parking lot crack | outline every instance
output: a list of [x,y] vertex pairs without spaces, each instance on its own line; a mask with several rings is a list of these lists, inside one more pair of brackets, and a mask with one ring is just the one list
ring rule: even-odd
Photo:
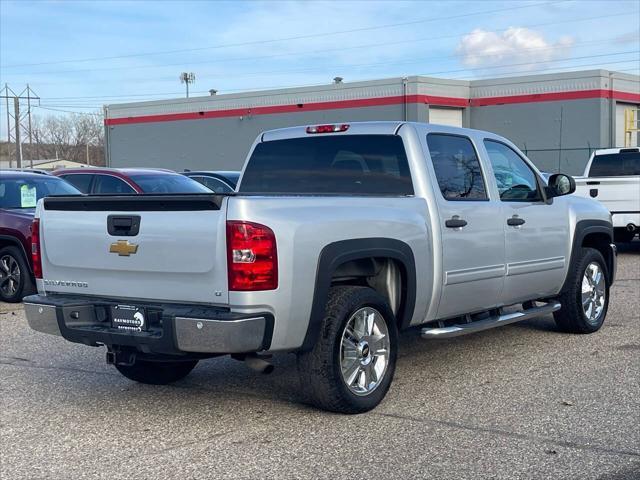
[[390,413],[377,413],[376,411],[375,415],[407,421],[444,426],[452,428],[465,430],[473,432],[478,432],[507,437],[523,440],[534,441],[542,443],[548,443],[563,447],[592,451],[609,454],[636,457],[640,457],[640,452],[603,447],[564,440],[544,437],[533,435],[528,435],[495,428],[478,426],[445,420],[429,419],[400,414]]

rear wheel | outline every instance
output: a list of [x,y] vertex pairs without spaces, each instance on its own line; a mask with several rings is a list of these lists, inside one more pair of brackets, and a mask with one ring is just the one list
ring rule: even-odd
[[605,319],[609,301],[609,281],[604,258],[598,250],[591,248],[581,248],[579,255],[570,269],[568,282],[559,298],[562,306],[560,310],[554,313],[554,318],[559,328],[564,331],[574,333],[591,333],[600,329]]
[[151,361],[137,358],[133,365],[115,365],[116,369],[123,375],[129,379],[140,383],[156,385],[165,385],[179,380],[186,377],[193,369],[197,364],[198,360],[182,361]]
[[31,277],[31,273],[25,258],[20,249],[14,246],[9,246],[0,249],[0,300],[11,303],[20,302],[24,296],[28,295],[35,292],[34,284]]
[[318,340],[312,350],[298,354],[298,365],[302,386],[310,403],[322,409],[343,413],[360,413],[370,410],[379,404],[387,393],[394,374],[397,355],[397,330],[394,316],[385,299],[372,288],[353,286],[337,286],[331,288]]

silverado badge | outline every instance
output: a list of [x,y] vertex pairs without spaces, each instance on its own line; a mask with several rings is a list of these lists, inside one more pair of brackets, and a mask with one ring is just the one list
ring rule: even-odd
[[132,244],[127,240],[119,240],[115,243],[111,243],[109,251],[111,253],[116,253],[120,256],[129,256],[136,253],[138,248],[138,244]]

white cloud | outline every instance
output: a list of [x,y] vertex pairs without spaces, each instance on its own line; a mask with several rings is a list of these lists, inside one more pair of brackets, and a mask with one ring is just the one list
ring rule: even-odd
[[462,58],[462,62],[467,66],[480,69],[493,66],[532,63],[531,65],[523,65],[518,69],[527,70],[532,70],[536,68],[535,62],[554,60],[566,57],[574,42],[573,38],[568,36],[562,37],[555,42],[551,42],[545,39],[541,33],[524,27],[510,27],[501,33],[480,29],[476,29],[461,38],[456,51]]

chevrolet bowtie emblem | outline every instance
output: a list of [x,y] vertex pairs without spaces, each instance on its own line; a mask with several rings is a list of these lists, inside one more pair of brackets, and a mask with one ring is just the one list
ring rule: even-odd
[[129,256],[136,253],[138,248],[138,244],[130,244],[128,240],[118,240],[117,242],[110,245],[109,253],[116,253],[120,256]]

